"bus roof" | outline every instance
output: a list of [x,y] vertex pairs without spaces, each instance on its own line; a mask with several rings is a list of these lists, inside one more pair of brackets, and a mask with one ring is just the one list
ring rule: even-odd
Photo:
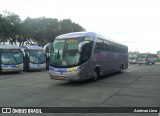
[[151,54],[152,55],[157,55],[153,53],[141,53],[138,55],[147,55]]
[[63,34],[56,37],[56,39],[60,39],[69,38],[79,37],[90,36],[96,36],[97,34],[93,32],[73,32],[71,33]]
[[16,45],[4,44],[0,44],[0,49],[20,49],[20,47]]
[[44,50],[42,47],[34,45],[35,46],[28,45],[27,46],[23,46],[21,47],[27,49],[40,50]]
[[[93,32],[73,32],[71,33],[63,34],[56,37],[55,39],[63,39],[67,38],[65,39],[70,38],[82,37],[87,36],[95,36],[109,41],[114,42],[118,44],[124,45],[122,44],[121,43],[111,39],[107,37],[105,37],[97,33]],[[126,46],[125,44],[124,46]]]

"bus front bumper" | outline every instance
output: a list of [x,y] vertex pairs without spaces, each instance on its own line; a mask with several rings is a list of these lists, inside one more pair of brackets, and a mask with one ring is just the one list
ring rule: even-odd
[[61,73],[63,72],[57,72],[50,70],[49,69],[49,73],[50,79],[61,80],[66,80],[77,81],[81,81],[81,80],[80,76],[79,71],[67,72],[63,73],[65,72]]
[[29,65],[30,68],[28,69],[33,70],[41,70],[46,69],[46,63],[41,64],[37,64],[31,63]]
[[141,61],[137,61],[137,64],[146,64],[146,61],[142,61],[144,60]]
[[2,69],[2,72],[16,72],[23,71],[23,64],[19,64],[17,65],[1,65]]

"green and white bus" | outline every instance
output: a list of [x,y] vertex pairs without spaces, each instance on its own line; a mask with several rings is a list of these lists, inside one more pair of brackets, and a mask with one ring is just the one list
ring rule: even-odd
[[64,80],[72,80],[79,81],[89,79],[95,81],[102,75],[108,74],[110,73],[117,72],[122,73],[123,71],[124,70],[128,68],[128,48],[127,46],[114,41],[108,38],[106,38],[96,33],[92,32],[77,32],[73,33],[70,33],[61,35],[55,38],[52,47],[50,54],[50,62],[49,71],[50,77],[51,79]]
[[15,45],[0,45],[0,72],[18,72],[23,70],[23,54],[20,48],[21,47],[19,47]]

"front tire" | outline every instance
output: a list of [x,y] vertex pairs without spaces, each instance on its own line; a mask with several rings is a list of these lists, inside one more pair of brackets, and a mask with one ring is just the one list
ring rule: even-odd
[[123,64],[122,66],[121,64],[119,73],[122,74],[124,69],[123,68]]
[[93,78],[92,76],[91,81],[95,82],[96,80],[97,82],[98,77],[99,79],[100,73],[98,69],[96,69],[93,74]]

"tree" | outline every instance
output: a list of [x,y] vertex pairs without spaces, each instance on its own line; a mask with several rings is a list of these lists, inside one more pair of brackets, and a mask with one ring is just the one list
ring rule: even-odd
[[61,34],[72,32],[85,31],[85,29],[80,26],[81,25],[74,23],[76,22],[72,22],[72,20],[68,19],[64,19],[60,21],[60,30]]
[[31,39],[34,40],[38,41],[38,45],[43,46],[48,43],[51,42],[53,42],[55,37],[61,34],[69,33],[71,32],[84,31],[85,29],[83,28],[78,24],[69,19],[64,19],[60,21],[57,20],[59,19],[53,18],[47,18],[43,17],[35,18],[31,18],[27,17],[24,21],[21,21],[20,17],[17,15],[16,14],[5,11],[3,16],[0,13],[0,42],[4,42],[9,41],[11,45],[12,44],[16,44],[17,42],[21,43],[18,45],[23,46],[25,41],[31,42],[29,43],[32,44]]
[[4,34],[3,27],[4,29],[4,23],[6,22],[5,19],[4,19],[2,14],[0,14],[0,43],[3,42],[7,41],[6,40]]
[[20,24],[21,20],[19,16],[13,13],[8,12],[7,11],[5,16],[3,16],[3,18],[4,20],[2,25],[3,29],[4,37],[8,40],[10,40],[8,41],[12,44],[15,43],[16,44],[17,39],[20,33]]

